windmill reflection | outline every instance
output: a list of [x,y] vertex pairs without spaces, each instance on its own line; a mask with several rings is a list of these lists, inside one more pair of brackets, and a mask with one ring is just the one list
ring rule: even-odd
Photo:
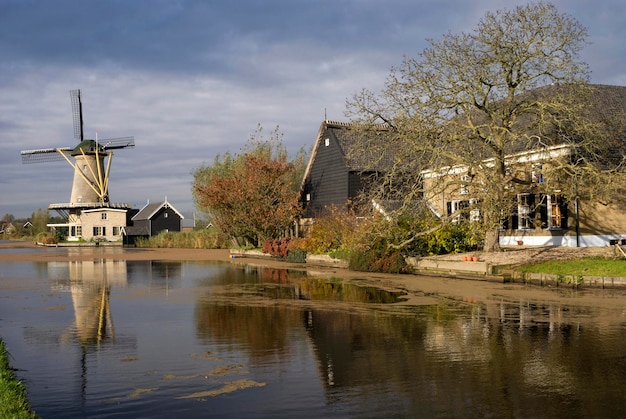
[[70,329],[70,335],[73,330],[81,348],[81,400],[86,401],[87,375],[87,355],[92,350],[98,350],[103,343],[109,341],[114,342],[115,335],[110,306],[110,293],[112,285],[125,287],[127,282],[127,266],[125,261],[97,260],[89,261],[72,261],[67,264],[67,273],[69,280],[75,319],[74,327]]
[[68,262],[68,273],[75,317],[75,328],[76,336],[81,345],[85,349],[94,345],[99,345],[108,339],[114,340],[115,334],[110,307],[109,298],[112,285],[125,287],[127,280],[127,271],[125,261],[95,260],[91,261]]

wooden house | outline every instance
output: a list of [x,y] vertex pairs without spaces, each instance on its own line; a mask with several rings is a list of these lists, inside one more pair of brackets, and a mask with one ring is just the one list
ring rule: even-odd
[[325,120],[320,126],[311,155],[306,168],[301,185],[301,198],[305,211],[303,219],[313,219],[332,206],[340,208],[351,207],[377,178],[384,174],[391,163],[392,155],[387,151],[392,131],[385,125],[377,125],[365,130],[352,124]]
[[156,203],[148,203],[131,217],[129,226],[125,230],[124,244],[134,244],[136,238],[154,236],[162,232],[174,231],[176,232],[181,231],[184,216],[166,200]]

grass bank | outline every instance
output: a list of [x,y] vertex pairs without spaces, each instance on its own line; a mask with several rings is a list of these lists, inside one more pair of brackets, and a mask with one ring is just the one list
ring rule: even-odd
[[213,229],[209,230],[200,230],[184,232],[162,232],[155,236],[141,239],[136,242],[136,247],[153,248],[179,248],[202,249],[214,249],[227,248],[226,239]]
[[614,277],[626,277],[626,259],[623,258],[619,259],[600,257],[585,257],[585,258],[566,260],[550,260],[521,266],[517,270],[521,272],[532,273],[541,273],[559,275]]
[[9,363],[9,354],[3,341],[0,339],[0,418],[13,418],[17,419],[28,418],[38,418],[31,410],[26,398],[26,388],[16,377],[14,372]]

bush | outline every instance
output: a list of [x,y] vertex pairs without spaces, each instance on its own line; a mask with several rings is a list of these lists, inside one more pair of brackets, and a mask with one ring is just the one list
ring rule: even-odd
[[306,243],[306,250],[315,254],[327,254],[342,247],[350,247],[349,243],[353,241],[352,237],[360,230],[360,223],[358,218],[354,212],[340,209],[336,207],[331,207],[326,212],[316,219],[315,223],[311,227]]
[[425,236],[418,238],[411,247],[411,253],[422,255],[435,255],[466,252],[478,249],[481,244],[481,238],[479,230],[470,223],[460,223],[458,224],[449,224],[434,232]]
[[287,258],[285,259],[289,262],[298,263],[305,263],[306,261],[307,252],[304,250],[289,250],[287,254]]
[[351,255],[349,261],[349,269],[357,271],[393,273],[395,274],[408,272],[408,266],[402,253],[396,250],[391,250],[383,251],[380,249],[369,249],[364,251],[354,251]]
[[162,232],[155,236],[144,239],[137,240],[136,247],[153,248],[183,248],[206,249],[211,249],[224,248],[228,247],[226,238],[222,235],[214,230],[199,230],[180,232]]
[[58,242],[57,238],[46,233],[44,233],[37,236],[37,242],[41,243],[45,245],[57,244]]
[[274,257],[282,258],[283,259],[287,257],[288,251],[288,246],[290,241],[290,237],[284,237],[277,239],[270,239],[266,240],[263,244],[263,250],[267,253]]

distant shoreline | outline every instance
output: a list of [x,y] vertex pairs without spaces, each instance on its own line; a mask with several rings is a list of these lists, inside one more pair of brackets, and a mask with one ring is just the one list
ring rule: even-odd
[[[615,289],[573,290],[569,288],[565,294],[560,288],[535,286],[509,283],[505,284],[478,280],[468,280],[451,277],[405,274],[388,274],[351,271],[345,268],[335,267],[311,266],[272,259],[243,257],[231,258],[229,249],[207,249],[92,247],[77,252],[67,251],[68,248],[50,248],[38,246],[31,242],[15,242],[0,242],[0,262],[54,262],[102,259],[113,260],[210,261],[215,261],[234,264],[279,269],[299,270],[308,272],[312,275],[357,282],[362,286],[371,286],[391,290],[401,290],[407,293],[407,301],[397,304],[406,305],[430,305],[434,303],[433,295],[449,298],[465,303],[477,303],[492,304],[496,301],[504,302],[537,301],[552,304],[600,307],[606,309],[626,310],[626,290]],[[27,249],[41,249],[42,251],[6,253],[2,252],[2,248]],[[556,252],[578,253],[576,249],[555,249]],[[506,256],[506,252],[501,252],[498,257]],[[449,256],[459,259],[459,255]],[[529,249],[531,253],[539,250]],[[596,249],[606,251],[610,249]]]

